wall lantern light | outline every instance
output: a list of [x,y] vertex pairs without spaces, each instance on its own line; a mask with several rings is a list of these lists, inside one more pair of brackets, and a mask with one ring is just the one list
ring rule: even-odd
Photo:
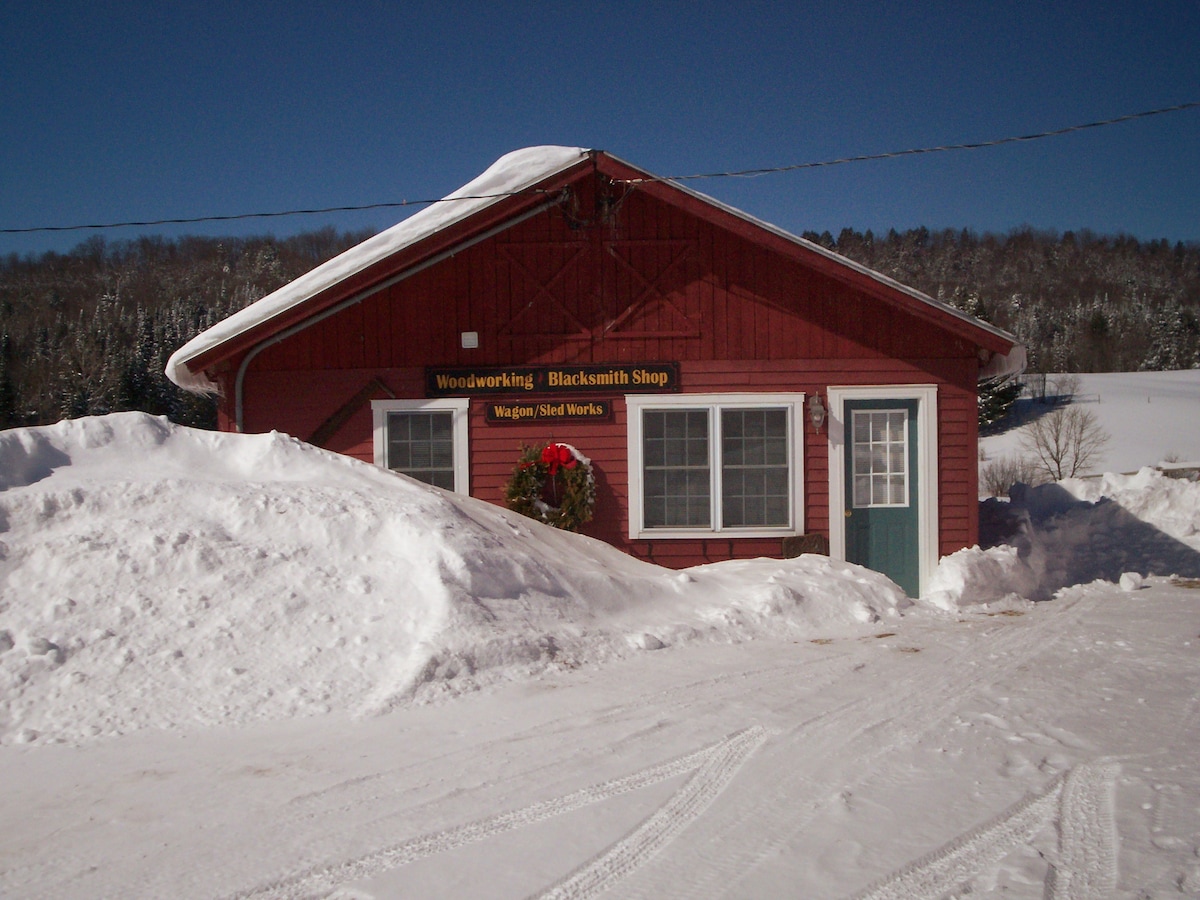
[[808,401],[808,409],[810,420],[816,432],[819,433],[826,418],[827,411],[820,394],[813,394]]

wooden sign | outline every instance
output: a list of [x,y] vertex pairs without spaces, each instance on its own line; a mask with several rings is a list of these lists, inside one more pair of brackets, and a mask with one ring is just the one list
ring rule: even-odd
[[585,420],[589,421],[609,419],[613,408],[609,400],[583,400],[581,401],[558,401],[521,403],[517,402],[487,402],[486,407],[486,421],[490,423],[514,423],[530,421],[561,420]]
[[610,365],[540,366],[454,368],[431,367],[426,369],[426,393],[427,397],[528,394],[602,393],[646,393],[675,392],[679,390],[678,362],[654,363]]

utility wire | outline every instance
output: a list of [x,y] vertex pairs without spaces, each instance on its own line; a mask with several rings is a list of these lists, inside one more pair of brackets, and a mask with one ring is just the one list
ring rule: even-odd
[[[923,154],[988,148],[1013,143],[1033,141],[1199,107],[1199,100],[1166,107],[1124,115],[1118,117],[1031,134],[975,142],[910,149],[774,167],[673,176],[655,176],[623,181],[629,184],[707,179],[729,177],[758,177],[762,175],[875,160],[899,158]],[[453,199],[497,199],[530,191],[519,191],[424,200],[404,200],[363,205],[224,215],[107,223],[0,229],[0,234],[16,234],[107,229],[111,228],[184,224],[307,215],[431,205]]]
[[877,160],[932,153],[986,148],[1012,143],[1032,141],[1115,124],[1143,118],[1200,107],[1200,101],[1193,101],[1169,107],[1129,114],[1114,118],[1027,135],[1002,138],[979,142],[946,145],[848,157],[776,167],[676,176],[631,179],[626,183],[640,183],[662,181],[679,181],[723,177],[756,177],[767,174],[823,167],[864,161]]
[[0,234],[10,234],[44,232],[57,232],[139,226],[151,226],[171,224],[184,224],[266,218],[403,207],[421,205],[429,205],[450,200],[500,198],[526,192],[522,191],[480,195],[446,197],[433,200],[405,200],[362,205],[305,209],[183,218],[171,218],[154,220],[117,222],[113,223],[0,229]]

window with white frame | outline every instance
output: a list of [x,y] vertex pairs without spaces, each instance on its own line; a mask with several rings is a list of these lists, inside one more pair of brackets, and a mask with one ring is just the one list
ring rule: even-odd
[[720,394],[667,397],[638,395],[626,397],[629,423],[630,536],[689,537],[721,533],[744,536],[788,534],[800,530],[802,468],[800,448],[803,394]]
[[469,401],[466,397],[431,400],[384,400],[372,402],[374,426],[374,457],[376,464],[437,487],[461,493],[469,493],[468,478],[467,428]]

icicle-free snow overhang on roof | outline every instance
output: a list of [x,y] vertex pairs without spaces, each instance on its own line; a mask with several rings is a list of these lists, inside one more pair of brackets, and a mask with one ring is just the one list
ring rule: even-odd
[[215,392],[216,386],[204,375],[202,361],[214,351],[248,333],[285,316],[303,304],[340,283],[367,270],[394,255],[510,197],[526,191],[588,159],[587,149],[552,146],[541,146],[515,151],[502,157],[478,177],[451,194],[392,227],[314,268],[309,272],[204,331],[176,351],[167,362],[166,375],[181,388],[197,392]]
[[206,376],[206,369],[259,343],[258,334],[265,340],[321,311],[311,304],[348,283],[361,292],[377,289],[379,280],[397,275],[393,266],[375,278],[372,273],[397,257],[444,234],[450,240],[445,248],[431,248],[430,253],[413,255],[412,265],[424,265],[438,249],[454,250],[455,229],[473,219],[498,213],[501,219],[557,203],[559,189],[590,161],[614,175],[667,198],[687,198],[714,214],[729,216],[762,235],[769,235],[799,250],[834,278],[850,279],[884,299],[899,303],[919,315],[955,322],[981,347],[981,382],[1018,374],[1025,366],[1025,350],[1012,335],[869,268],[682,185],[656,177],[605,152],[558,146],[537,146],[508,153],[468,184],[405,220],[320,265],[299,278],[204,331],[178,349],[167,362],[166,375],[185,390],[202,393],[215,392],[218,387]]

